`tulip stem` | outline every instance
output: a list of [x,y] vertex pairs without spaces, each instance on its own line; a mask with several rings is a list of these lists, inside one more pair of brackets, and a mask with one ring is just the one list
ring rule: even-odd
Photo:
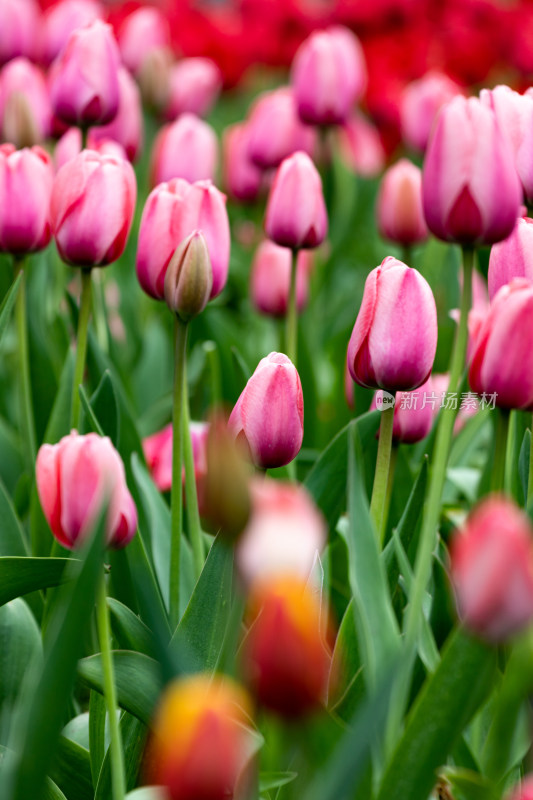
[[526,510],[530,510],[529,509],[533,501],[533,419],[532,421],[531,427],[530,448],[529,461],[528,484]]
[[295,367],[297,364],[297,306],[296,289],[297,267],[298,251],[294,250],[292,254],[290,283],[286,324],[286,354],[291,360]]
[[104,686],[104,692],[109,722],[112,795],[113,800],[124,800],[126,790],[124,760],[121,734],[117,709],[113,662],[110,645],[110,627],[106,591],[105,578],[103,574],[99,586],[96,606],[98,633],[100,644]]
[[19,352],[20,374],[21,408],[23,434],[26,441],[27,456],[31,472],[34,473],[36,457],[36,440],[30,378],[26,291],[26,276],[23,259],[15,259],[15,274],[21,274],[21,278],[17,296],[15,312]]
[[205,556],[202,531],[199,512],[194,459],[190,427],[190,417],[187,384],[185,375],[186,367],[185,363],[184,368],[183,393],[183,440],[185,471],[185,486],[186,506],[189,535],[192,547],[197,577],[201,574],[205,560]]
[[495,437],[495,445],[493,467],[491,478],[491,492],[501,492],[504,488],[506,456],[510,417],[510,412],[506,409],[498,409],[496,422]]
[[387,491],[389,480],[389,470],[391,458],[394,412],[394,405],[381,411],[381,421],[379,433],[378,449],[370,509],[370,514],[373,521],[376,534],[380,545],[382,544],[384,532],[384,522]]
[[83,383],[83,379],[85,368],[88,334],[88,326],[91,310],[92,291],[91,268],[83,268],[81,274],[81,279],[82,283],[77,335],[76,354],[72,395],[71,416],[71,425],[70,427],[77,430],[79,425],[80,405],[79,386]]
[[174,378],[173,417],[172,483],[171,492],[171,536],[169,610],[171,626],[174,630],[179,621],[180,581],[180,566],[182,523],[183,491],[182,484],[183,450],[183,403],[185,387],[185,373],[188,324],[175,317],[175,355]]

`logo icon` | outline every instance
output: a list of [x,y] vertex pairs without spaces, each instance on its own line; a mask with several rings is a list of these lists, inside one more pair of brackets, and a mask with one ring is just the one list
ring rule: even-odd
[[394,407],[395,403],[395,396],[385,391],[382,390],[377,393],[376,400],[376,405],[377,409],[381,411],[390,409]]

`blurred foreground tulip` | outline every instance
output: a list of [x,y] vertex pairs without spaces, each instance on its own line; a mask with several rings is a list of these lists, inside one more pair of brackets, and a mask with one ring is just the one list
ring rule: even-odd
[[430,286],[420,273],[392,257],[388,257],[367,277],[362,303],[351,336],[348,349],[348,364],[351,376],[358,384],[371,388],[380,388],[392,393],[399,391],[411,391],[422,385],[431,373],[437,345],[437,315],[435,302]]
[[38,451],[36,466],[36,480],[39,497],[45,516],[53,534],[62,546],[71,549],[79,547],[98,521],[105,503],[109,503],[107,522],[107,545],[116,549],[126,546],[136,533],[137,515],[135,505],[127,487],[124,468],[121,458],[109,439],[95,434],[80,435],[74,430],[56,445],[45,444]]
[[137,85],[127,70],[121,67],[118,74],[119,88],[119,104],[117,113],[113,120],[106,125],[91,128],[88,141],[91,147],[104,140],[112,140],[120,144],[124,149],[129,160],[133,162],[138,158],[143,146],[144,126],[140,94]]
[[290,359],[285,354],[273,352],[261,360],[254,373],[248,381],[231,414],[228,423],[229,429],[239,443],[243,444],[255,465],[264,469],[282,466],[292,461],[300,450],[303,439],[303,397],[300,379],[297,371]]
[[40,38],[39,56],[41,61],[45,66],[49,66],[61,52],[65,46],[70,36],[76,29],[83,28],[97,19],[102,19],[104,14],[102,4],[96,0],[63,0],[48,8],[43,17]]
[[421,191],[422,179],[421,169],[407,159],[401,159],[386,171],[381,181],[376,210],[378,231],[382,237],[405,246],[410,246],[425,240],[429,236],[422,208],[422,195]]
[[410,84],[404,90],[401,101],[401,128],[403,138],[407,145],[416,151],[425,152],[431,131],[440,110],[445,105],[461,92],[461,88],[453,80],[443,73],[432,71]]
[[493,246],[490,253],[488,275],[488,285],[490,298],[493,299],[500,288],[515,278],[523,277],[533,282],[533,219],[528,217],[518,218],[515,228],[509,237]]
[[494,642],[503,641],[533,622],[533,531],[527,517],[512,501],[496,496],[491,496],[479,504],[469,516],[462,529],[456,533],[451,545],[451,575],[456,595],[459,613],[466,626],[479,636]]
[[[250,280],[250,287],[252,303],[260,312],[276,317],[282,317],[286,315],[288,306],[292,255],[290,250],[279,246],[270,241],[264,241],[258,247],[252,264]],[[296,294],[297,309],[300,313],[307,305],[309,289],[309,280],[313,262],[312,255],[309,251],[299,251],[297,259]]]
[[35,55],[39,17],[39,9],[35,0],[1,0],[0,5],[0,29],[2,33],[0,37],[0,65],[5,63],[17,56],[23,56],[31,58]]
[[173,120],[185,113],[190,113],[200,117],[206,116],[214,104],[222,87],[222,74],[212,59],[201,57],[183,59],[172,66],[170,73],[170,85],[168,102],[164,110],[165,119]]
[[[278,167],[283,160],[298,151],[307,152],[311,157],[316,147],[316,132],[312,127],[302,123],[298,115],[292,90],[287,86],[263,94],[258,97],[251,109],[248,124],[249,133],[248,152],[249,156],[256,165],[263,169]],[[271,125],[273,120],[277,121],[275,125]]]
[[506,800],[533,800],[533,775],[531,774],[525,776],[519,785],[514,787],[511,792],[506,795]]
[[182,178],[192,183],[196,181],[214,179],[218,158],[218,144],[215,132],[210,125],[193,114],[183,114],[175,122],[167,124],[159,131],[153,146],[150,171],[152,187],[177,177]]
[[232,198],[244,202],[252,202],[256,200],[261,190],[263,183],[263,171],[253,163],[249,155],[250,130],[247,123],[232,125],[225,129],[223,136],[223,159],[224,187]]
[[[392,439],[397,443],[414,444],[424,439],[431,430],[436,411],[440,409],[441,398],[435,393],[431,377],[414,392],[397,392],[395,399]],[[371,410],[383,407],[383,391],[378,391],[374,397],[370,406]]]
[[165,275],[164,290],[165,300],[169,309],[179,317],[181,321],[188,322],[200,313],[205,307],[209,299],[213,281],[213,274],[206,240],[201,231],[194,231],[177,247],[170,261]]
[[42,142],[50,135],[51,123],[51,109],[47,85],[41,70],[23,57],[14,59],[4,66],[0,74],[0,114],[2,138],[19,148],[32,146]]

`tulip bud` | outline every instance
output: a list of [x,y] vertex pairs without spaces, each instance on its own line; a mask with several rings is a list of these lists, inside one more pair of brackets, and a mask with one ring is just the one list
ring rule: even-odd
[[210,111],[216,100],[222,87],[222,76],[219,68],[211,59],[200,57],[186,58],[173,65],[170,74],[170,85],[168,102],[164,110],[165,119],[173,120],[185,113],[190,113],[202,118]]
[[252,733],[247,726],[252,707],[246,692],[227,678],[205,674],[198,674],[177,679],[165,690],[152,724],[152,738],[149,744],[147,759],[147,780],[151,783],[164,786],[169,800],[226,800],[233,797],[237,783],[250,757]]
[[378,195],[376,212],[379,233],[384,238],[405,246],[409,246],[425,240],[428,234],[423,212],[421,187],[422,183],[422,173],[418,167],[406,159],[402,159],[388,169],[383,177]]
[[361,114],[355,113],[339,130],[339,145],[342,156],[350,168],[357,174],[365,178],[373,178],[381,173],[385,164],[385,152],[378,129]]
[[38,21],[40,12],[35,0],[3,0],[0,4],[0,30],[2,34],[0,38],[0,65],[8,62],[18,56],[33,57],[37,38]]
[[423,207],[427,225],[434,235],[441,239],[465,245],[491,244],[507,237],[511,232],[518,216],[522,193],[510,143],[501,130],[495,115],[476,98],[457,97],[441,110],[429,143],[424,163],[422,183]]
[[[435,411],[440,409],[441,398],[435,393],[431,377],[414,392],[398,392],[395,398],[392,439],[396,443],[413,444],[422,440],[430,433],[435,415]],[[378,391],[375,395],[370,406],[370,410],[383,407],[383,391]]]
[[533,286],[529,281],[522,278],[516,278],[500,289],[494,298],[476,336],[469,372],[469,382],[473,391],[481,395],[495,395],[495,406],[510,409],[533,409],[533,329],[530,323],[533,315]]
[[0,250],[19,255],[44,249],[48,245],[51,235],[50,212],[50,201],[54,176],[51,159],[43,149],[38,147],[16,151],[12,144],[0,145],[0,207],[3,211],[0,215]]
[[525,776],[520,785],[514,787],[510,793],[506,795],[506,800],[533,800],[533,775],[530,774],[529,776]]
[[144,126],[140,95],[137,85],[127,70],[121,67],[118,74],[119,88],[119,104],[117,113],[114,119],[107,125],[91,128],[89,134],[89,143],[91,147],[104,140],[112,140],[120,144],[124,149],[129,160],[133,162],[137,159],[142,149],[144,132]]
[[122,255],[132,223],[136,200],[136,181],[132,167],[126,159],[100,154],[91,150],[84,150],[75,158],[64,165],[56,175],[51,198],[51,220],[57,247],[62,259],[71,265],[85,267],[104,266],[115,261]]
[[240,396],[231,414],[228,422],[229,430],[237,440],[247,447],[250,457],[255,465],[264,469],[282,466],[293,460],[300,450],[303,439],[303,397],[300,379],[295,367],[286,355],[274,352],[262,359]]
[[321,635],[320,624],[321,609],[319,600],[301,580],[290,575],[281,575],[258,584],[251,593],[249,605],[253,620],[243,644],[243,670],[250,687],[261,704],[284,717],[297,718],[318,710],[324,702],[331,659]]
[[44,141],[48,137],[51,127],[51,110],[47,86],[41,71],[25,58],[20,57],[12,60],[4,66],[0,74],[0,116],[3,139],[19,148],[32,146]]
[[[255,102],[251,110],[248,125],[249,132],[248,153],[252,161],[263,169],[278,167],[283,160],[297,151],[303,151],[311,156],[316,148],[316,132],[312,127],[302,123],[297,112],[292,90],[288,87],[284,87],[262,94]],[[276,125],[272,126],[272,119],[276,119]]]
[[[251,296],[254,306],[261,312],[276,317],[283,317],[287,314],[292,263],[292,254],[289,249],[280,247],[270,241],[264,241],[260,245],[255,254],[251,270]],[[297,257],[296,294],[297,307],[299,312],[303,311],[307,304],[309,285],[309,278],[312,267],[312,254],[308,251],[299,251]]]
[[202,231],[195,231],[177,247],[170,261],[165,275],[164,288],[165,300],[170,310],[176,314],[183,322],[188,322],[202,311],[207,304],[212,287],[213,275],[207,246]]
[[489,261],[488,278],[489,295],[492,300],[500,288],[515,278],[523,277],[533,282],[533,219],[526,217],[519,218],[512,233],[504,240],[496,244],[491,248]]
[[291,72],[291,82],[294,92],[299,115],[304,122],[316,125],[341,124],[347,120],[354,104],[362,95],[366,87],[367,77],[363,52],[358,39],[350,30],[341,26],[335,26],[323,31],[315,31],[302,44],[295,55]]
[[144,105],[154,113],[160,113],[169,102],[171,86],[172,53],[167,49],[158,48],[149,52],[143,60],[141,65],[136,73],[136,77]]
[[169,181],[174,178],[182,178],[192,183],[196,181],[213,180],[218,158],[218,147],[216,135],[210,125],[192,114],[184,114],[174,122],[164,126],[157,135],[152,152],[151,169],[151,186]]
[[224,185],[231,197],[244,202],[252,202],[256,200],[260,192],[263,182],[263,172],[251,160],[249,156],[249,146],[250,132],[247,124],[236,124],[225,129],[223,136],[223,153]]
[[469,516],[462,529],[454,536],[451,547],[451,572],[459,613],[466,626],[479,636],[494,642],[503,641],[533,622],[533,531],[528,519],[513,502],[502,497],[492,496],[481,502]]
[[49,66],[61,52],[66,45],[70,36],[75,30],[86,26],[98,19],[102,19],[104,14],[101,4],[95,0],[60,0],[62,1],[48,8],[43,16],[40,49],[40,60],[45,66]]
[[389,392],[410,391],[422,385],[430,375],[435,357],[437,341],[437,315],[435,302],[430,286],[420,273],[392,257],[387,257],[380,266],[371,271],[366,281],[362,303],[351,336],[348,349],[348,364],[352,377],[358,384],[371,388],[382,388]]
[[142,66],[144,61],[152,52],[169,48],[171,44],[169,24],[163,13],[156,8],[143,7],[138,9],[127,16],[119,31],[118,41],[122,62],[131,73],[136,74]]
[[39,450],[36,463],[36,476],[37,490],[44,514],[53,534],[62,546],[72,550],[79,547],[98,521],[105,503],[109,503],[107,515],[107,545],[116,549],[126,546],[136,533],[137,515],[135,505],[127,487],[123,462],[109,439],[95,434],[81,435],[73,431],[54,445],[45,444]]
[[403,92],[401,100],[401,126],[403,139],[409,147],[416,151],[425,152],[431,131],[440,110],[457,95],[461,93],[461,88],[451,78],[439,72],[433,71],[427,73],[421,78],[409,84]]
[[97,19],[85,28],[75,30],[71,35],[63,51],[52,67],[50,93],[54,113],[65,122],[71,125],[88,126],[108,123],[114,118],[118,110],[119,100],[118,72],[120,64],[120,57],[111,27]]
[[321,244],[327,234],[328,220],[323,196],[321,179],[313,163],[307,154],[298,152],[283,161],[277,171],[269,196],[265,218],[265,230],[269,238],[279,245],[295,249],[316,247]]

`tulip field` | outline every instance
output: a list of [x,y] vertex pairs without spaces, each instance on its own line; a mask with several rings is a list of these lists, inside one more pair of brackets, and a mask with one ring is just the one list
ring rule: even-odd
[[533,145],[533,4],[527,0],[377,0],[194,2],[187,0],[0,0],[0,800],[533,800]]

